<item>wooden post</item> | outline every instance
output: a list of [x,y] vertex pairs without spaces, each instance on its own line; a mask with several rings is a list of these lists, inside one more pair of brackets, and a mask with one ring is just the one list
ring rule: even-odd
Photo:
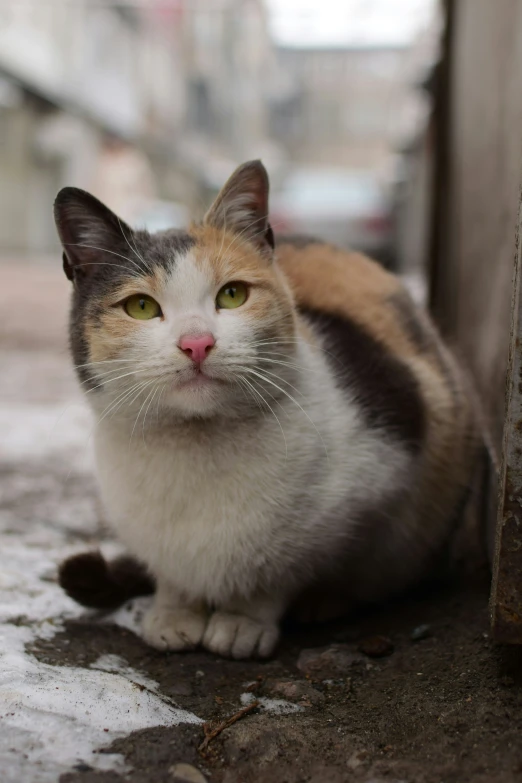
[[521,282],[521,241],[522,201],[521,197],[517,231],[511,317],[511,328],[506,393],[506,409],[500,471],[498,515],[496,525],[492,588],[490,605],[492,629],[495,640],[505,643],[522,643],[522,299],[520,290]]

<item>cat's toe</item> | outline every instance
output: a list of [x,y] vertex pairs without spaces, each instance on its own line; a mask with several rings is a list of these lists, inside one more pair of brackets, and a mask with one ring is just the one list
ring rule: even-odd
[[179,651],[194,649],[201,641],[206,628],[207,618],[205,614],[186,609],[167,610],[154,608],[154,605],[146,614],[143,621],[142,632],[146,642],[157,649]]
[[222,656],[243,659],[254,657],[267,657],[271,655],[277,643],[279,636],[279,628],[273,624],[262,624],[245,616],[222,612],[215,612],[210,619],[203,638],[203,646],[207,649]]

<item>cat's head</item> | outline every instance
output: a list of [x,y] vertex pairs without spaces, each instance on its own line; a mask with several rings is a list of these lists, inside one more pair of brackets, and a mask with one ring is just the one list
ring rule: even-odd
[[63,248],[64,271],[74,287],[71,321],[71,347],[78,373],[96,408],[106,415],[136,415],[137,409],[168,410],[183,416],[235,415],[281,394],[273,383],[285,388],[277,379],[295,348],[295,326],[292,296],[274,260],[274,239],[268,219],[268,178],[262,163],[256,160],[239,167],[223,188],[201,224],[190,227],[186,232],[171,231],[152,234],[133,230],[94,197],[73,187],[61,190],[55,202],[55,220]]

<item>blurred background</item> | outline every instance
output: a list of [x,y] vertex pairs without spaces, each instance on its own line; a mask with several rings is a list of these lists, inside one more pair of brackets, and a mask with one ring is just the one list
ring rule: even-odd
[[60,187],[73,184],[91,191],[131,224],[152,230],[184,226],[191,217],[198,218],[238,163],[260,157],[267,166],[272,183],[271,218],[275,231],[306,232],[368,253],[402,276],[417,300],[427,304],[438,325],[472,371],[497,448],[501,449],[511,309],[519,294],[512,284],[522,159],[522,0],[307,0],[0,0],[0,269],[3,303],[0,319],[0,429],[0,462],[24,471],[35,452],[35,431],[51,446],[44,424],[80,397],[67,352],[68,283],[61,270],[60,251],[52,218],[52,203]]
[[[438,59],[441,22],[437,0],[0,0],[0,254],[12,258],[56,257],[58,247],[51,217],[51,205],[60,186],[74,185],[91,191],[132,224],[153,229],[185,225],[191,215],[198,216],[237,164],[251,158],[263,158],[272,180],[272,222],[277,230],[304,231],[369,252],[388,266],[420,267],[422,259],[427,210],[429,157],[424,142],[430,114],[430,76]],[[404,190],[414,186],[418,195],[415,220],[408,215],[406,232]]]

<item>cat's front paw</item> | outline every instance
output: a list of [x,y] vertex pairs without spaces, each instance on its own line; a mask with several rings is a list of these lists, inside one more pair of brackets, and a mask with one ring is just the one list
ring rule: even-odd
[[145,615],[142,627],[143,636],[146,642],[157,649],[162,650],[184,651],[193,649],[201,642],[207,622],[207,617],[205,613],[182,608],[174,609],[158,608],[153,605]]
[[271,655],[277,643],[279,636],[279,630],[277,625],[258,622],[243,615],[221,612],[214,612],[209,621],[203,639],[203,646],[207,649],[222,656],[243,659],[254,657],[267,657]]

